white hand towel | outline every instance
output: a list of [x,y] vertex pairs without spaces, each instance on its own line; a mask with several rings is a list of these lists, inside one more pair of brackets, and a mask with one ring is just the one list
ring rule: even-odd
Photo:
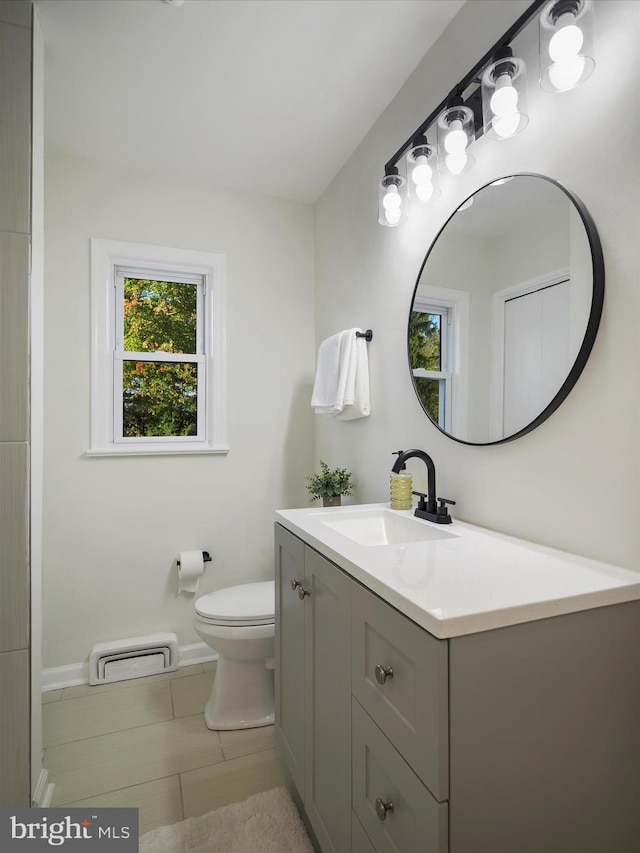
[[318,353],[316,375],[311,403],[316,413],[332,416],[347,420],[368,416],[370,410],[368,357],[365,339],[357,337],[355,333],[362,330],[354,328],[333,335],[321,343]]
[[338,414],[343,410],[345,402],[345,393],[347,382],[350,376],[350,362],[352,373],[354,369],[355,356],[353,344],[355,340],[355,330],[345,330],[326,339],[321,343],[318,354],[315,380],[311,403],[318,414]]
[[366,417],[370,414],[370,392],[367,345],[364,338],[359,338],[355,337],[355,357],[351,359],[355,365],[353,388],[347,383],[347,389],[345,393],[345,405],[342,411],[336,417],[342,420],[348,420]]

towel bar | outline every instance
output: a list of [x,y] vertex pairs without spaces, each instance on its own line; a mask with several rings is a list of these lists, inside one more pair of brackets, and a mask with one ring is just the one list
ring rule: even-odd
[[367,342],[371,342],[373,335],[373,333],[371,329],[369,329],[365,331],[367,332],[356,332],[356,337],[363,338],[365,338]]

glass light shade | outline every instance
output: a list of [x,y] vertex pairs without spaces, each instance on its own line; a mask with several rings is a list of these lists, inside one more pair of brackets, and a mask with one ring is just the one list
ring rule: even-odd
[[437,168],[437,155],[435,147],[425,142],[417,145],[410,149],[406,156],[409,198],[413,202],[419,204],[426,204],[440,196],[439,178]]
[[539,18],[540,58],[540,85],[544,90],[555,92],[567,91],[579,85],[590,76],[595,67],[593,24],[593,0],[553,0],[544,6]]
[[484,133],[491,139],[508,139],[521,132],[528,125],[526,71],[525,62],[512,56],[507,56],[494,62],[484,72],[481,80]]
[[382,225],[389,227],[400,225],[407,217],[407,206],[406,179],[398,174],[394,175],[386,175],[379,181],[379,213],[378,222]]
[[475,125],[473,111],[469,108],[461,105],[447,108],[439,116],[437,122],[438,146],[438,167],[441,172],[451,175],[456,175],[468,171],[475,163]]

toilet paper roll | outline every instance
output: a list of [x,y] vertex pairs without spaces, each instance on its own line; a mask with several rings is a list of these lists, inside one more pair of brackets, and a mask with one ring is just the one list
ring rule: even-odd
[[179,553],[178,564],[178,591],[194,593],[198,590],[199,579],[202,575],[204,570],[204,558],[203,551],[185,551]]

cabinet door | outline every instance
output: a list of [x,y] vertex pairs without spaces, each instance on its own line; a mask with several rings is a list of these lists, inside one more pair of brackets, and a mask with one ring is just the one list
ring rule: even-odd
[[275,728],[276,740],[301,798],[304,794],[304,605],[291,585],[291,578],[304,583],[304,546],[301,540],[276,523],[275,530],[275,577],[276,599],[275,664]]
[[305,603],[306,739],[305,764],[305,808],[324,853],[349,851],[351,844],[351,793],[350,596],[352,581],[341,571],[308,546],[305,550],[305,588],[308,592]]

